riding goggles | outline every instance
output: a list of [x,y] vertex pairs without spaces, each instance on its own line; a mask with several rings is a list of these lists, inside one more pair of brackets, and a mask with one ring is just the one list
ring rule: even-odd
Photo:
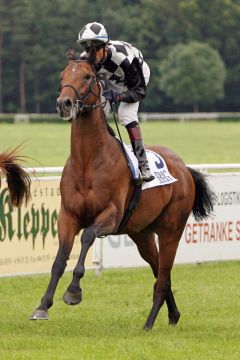
[[98,51],[103,48],[104,48],[105,44],[106,43],[96,43],[92,42],[94,43],[82,43],[81,45],[84,51],[85,50],[87,52],[89,52],[92,45],[94,45],[96,50],[97,51]]

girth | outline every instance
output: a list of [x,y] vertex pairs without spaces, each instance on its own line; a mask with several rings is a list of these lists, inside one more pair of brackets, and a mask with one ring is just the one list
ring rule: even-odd
[[139,202],[140,195],[142,190],[142,179],[140,179],[134,181],[134,191],[129,205],[125,212],[117,231],[117,233],[120,233],[122,229],[126,226],[130,218],[134,212]]

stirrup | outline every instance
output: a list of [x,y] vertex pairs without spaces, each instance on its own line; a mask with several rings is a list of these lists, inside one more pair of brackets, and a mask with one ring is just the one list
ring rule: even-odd
[[152,175],[148,176],[150,177],[146,177],[142,176],[143,181],[146,182],[150,182],[156,178]]
[[142,180],[145,182],[149,182],[155,179],[155,178],[151,173],[149,169],[140,169],[141,174],[142,176]]

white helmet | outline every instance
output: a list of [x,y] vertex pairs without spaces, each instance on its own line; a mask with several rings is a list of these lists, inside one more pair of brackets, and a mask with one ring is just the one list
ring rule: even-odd
[[86,25],[80,30],[77,42],[80,43],[85,43],[93,41],[97,43],[102,43],[106,44],[109,40],[109,36],[104,26],[101,24],[97,22],[92,22],[94,23],[89,23]]

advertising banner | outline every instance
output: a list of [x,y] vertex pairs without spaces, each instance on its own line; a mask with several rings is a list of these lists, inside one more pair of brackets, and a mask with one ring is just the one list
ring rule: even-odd
[[[212,218],[202,222],[196,222],[192,215],[190,216],[179,244],[175,261],[175,263],[191,263],[216,260],[223,260],[240,259],[240,173],[234,174],[219,174],[209,175],[209,181],[216,194],[216,202],[214,208],[214,215]],[[102,240],[102,264],[104,268],[113,267],[133,267],[147,265],[145,261],[141,259],[136,247],[129,237],[125,235],[119,236],[109,236]]]
[[[8,192],[3,182],[0,192],[0,276],[11,275],[50,272],[58,249],[57,220],[60,202],[59,179],[47,178],[39,178],[32,181],[31,193],[32,198],[27,207],[23,206],[17,210],[10,205]],[[196,222],[194,218],[190,216],[182,236],[177,252],[175,263],[193,263],[207,261],[240,259],[240,173],[230,174],[214,174],[209,176],[210,183],[216,193],[216,202],[214,208],[214,216],[206,221]],[[106,238],[96,239],[94,246],[90,249],[86,261],[86,268],[95,268],[98,264],[104,268],[117,267],[128,267],[147,266],[146,262],[140,256],[135,245],[127,235],[107,236]],[[72,252],[66,270],[72,270],[76,264],[80,251],[79,235],[75,240]]]
[[[26,208],[24,205],[18,209],[13,208],[10,203],[8,191],[3,181],[0,191],[0,276],[7,275],[39,273],[50,272],[54,260],[58,249],[57,222],[58,213],[60,206],[60,202],[59,179],[44,178],[32,179],[31,192],[31,200]],[[76,237],[66,271],[67,270],[72,270],[76,264],[80,253],[80,242],[79,237]],[[86,267],[92,267],[92,262],[93,252],[91,248],[86,261]]]
[[192,215],[190,216],[181,240],[179,246],[175,262],[178,263],[198,262],[216,260],[229,260],[240,259],[240,174],[216,174],[209,177],[210,182],[216,194],[216,201],[214,207],[214,215],[206,221],[196,222]]

